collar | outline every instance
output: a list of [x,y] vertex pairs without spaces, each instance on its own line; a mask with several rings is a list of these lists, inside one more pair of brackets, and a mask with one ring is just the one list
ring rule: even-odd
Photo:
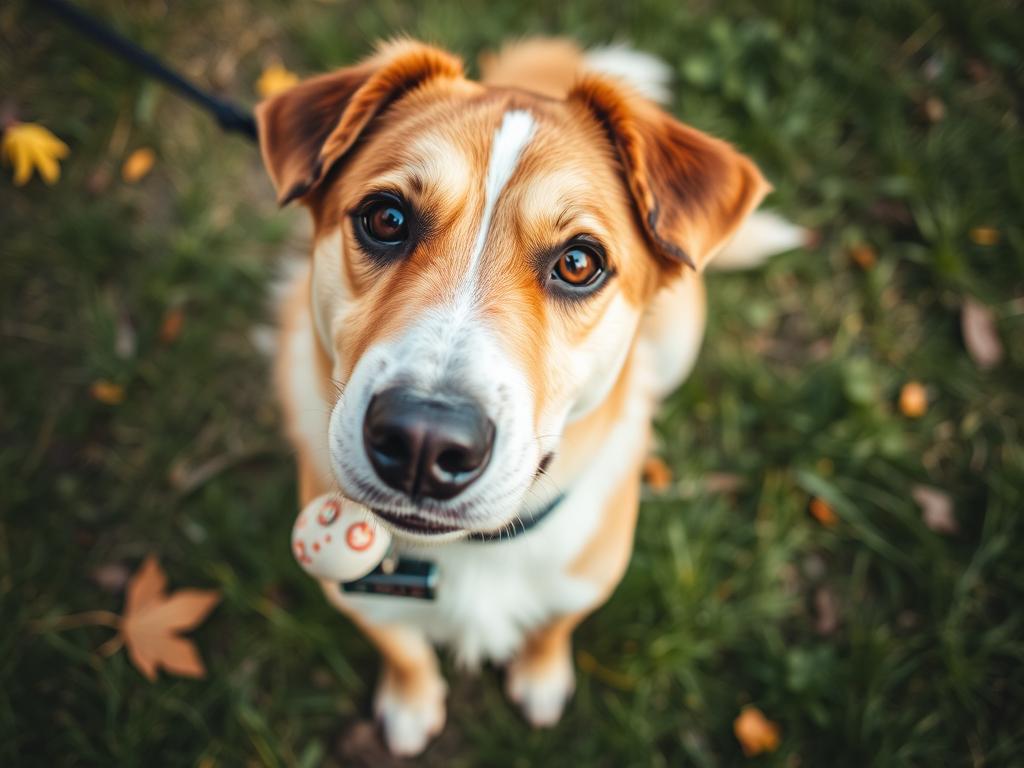
[[497,531],[491,532],[474,532],[464,540],[472,542],[494,542],[511,540],[531,530],[545,519],[564,501],[566,494],[563,492],[558,494],[543,507],[529,517],[518,521]]

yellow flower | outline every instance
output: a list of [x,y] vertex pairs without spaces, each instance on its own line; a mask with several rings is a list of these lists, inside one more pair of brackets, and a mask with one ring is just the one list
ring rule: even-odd
[[5,129],[0,147],[5,161],[10,162],[14,168],[13,182],[17,186],[22,186],[29,181],[35,168],[46,183],[52,185],[59,179],[60,171],[58,160],[67,156],[70,150],[68,146],[45,127],[34,123],[14,123]]
[[257,91],[262,98],[268,98],[293,86],[298,83],[299,79],[296,75],[277,63],[265,68],[256,84]]

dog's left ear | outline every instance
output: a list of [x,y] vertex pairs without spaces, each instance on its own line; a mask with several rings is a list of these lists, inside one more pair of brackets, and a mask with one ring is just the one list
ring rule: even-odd
[[631,93],[616,83],[596,76],[585,76],[570,93],[568,99],[582,104],[602,123],[615,147],[647,237],[662,261],[676,271],[682,263],[701,271],[719,249],[727,243],[742,222],[759,204],[771,188],[753,162],[730,145],[679,122],[650,102]]
[[370,121],[403,95],[434,78],[457,78],[462,76],[462,63],[458,58],[440,49],[411,40],[399,40],[382,46],[374,56],[356,65],[307,80],[259,104],[256,113],[261,153],[282,205],[305,196],[319,185],[328,172],[353,146]]

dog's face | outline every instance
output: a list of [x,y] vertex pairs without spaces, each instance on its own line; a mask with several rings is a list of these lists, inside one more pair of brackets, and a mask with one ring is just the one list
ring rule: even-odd
[[404,534],[434,539],[502,528],[530,506],[530,489],[557,450],[564,427],[604,401],[629,355],[644,307],[660,286],[680,272],[683,260],[700,267],[763,196],[766,186],[752,164],[727,146],[675,122],[652,106],[601,80],[585,81],[563,102],[464,80],[459,63],[445,53],[410,42],[391,45],[362,65],[304,83],[259,107],[263,154],[282,199],[301,198],[316,221],[311,304],[314,326],[331,363],[330,376],[344,389],[333,408],[327,441],[340,487]]

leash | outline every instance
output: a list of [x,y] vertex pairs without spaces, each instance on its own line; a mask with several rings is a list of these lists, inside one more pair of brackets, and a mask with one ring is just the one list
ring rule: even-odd
[[258,138],[256,123],[251,113],[239,105],[218,97],[194,84],[153,55],[118,33],[110,27],[66,0],[39,0],[41,6],[46,8],[74,30],[88,37],[131,65],[155,78],[187,98],[212,115],[224,131],[238,133],[255,142]]

